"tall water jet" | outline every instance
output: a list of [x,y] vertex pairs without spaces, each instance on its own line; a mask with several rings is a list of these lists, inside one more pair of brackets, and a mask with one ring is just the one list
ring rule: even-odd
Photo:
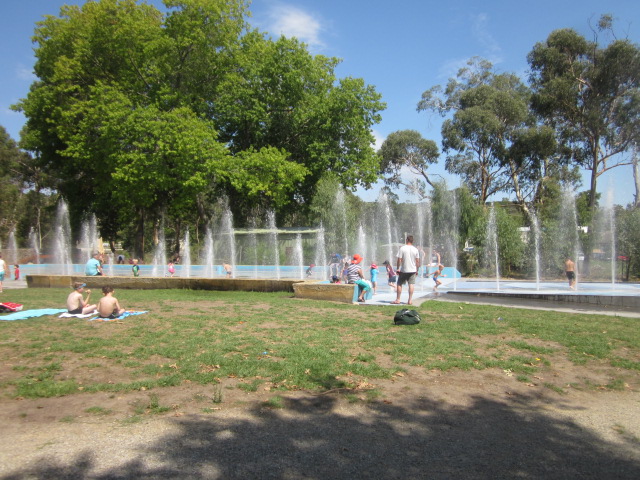
[[257,226],[255,217],[251,217],[249,225],[250,231],[248,240],[249,246],[248,245],[249,251],[252,257],[251,262],[253,266],[253,278],[256,279],[258,278],[258,245],[256,231]]
[[360,254],[363,258],[362,266],[364,270],[364,263],[370,264],[373,259],[371,257],[368,250],[367,245],[367,238],[364,229],[361,223],[358,227],[357,244],[357,252],[353,252]]
[[108,261],[108,265],[106,270],[108,275],[110,276],[114,276],[115,275],[114,266],[115,261],[114,260],[115,257],[112,251],[107,254]]
[[[426,223],[426,239],[428,247],[426,251],[427,257],[427,264],[431,263],[433,254],[434,237],[433,230],[433,217],[431,200],[429,198],[425,203],[424,211]],[[428,273],[428,266],[425,273],[429,274]]]
[[71,246],[71,230],[69,216],[68,207],[65,201],[62,199],[58,202],[54,227],[54,233],[53,246],[52,250],[54,262],[59,265],[59,273],[65,275],[70,275],[73,269],[72,265]]
[[228,262],[232,268],[232,278],[236,278],[236,256],[235,235],[235,231],[233,225],[233,215],[230,209],[227,207],[223,214],[221,228],[221,232],[225,246],[225,252],[228,258],[223,259]]
[[276,279],[280,280],[280,257],[278,241],[278,235],[275,218],[275,212],[270,210],[267,214],[267,221],[269,233],[269,242],[271,254],[272,255],[271,259],[273,263],[275,269]]
[[181,261],[181,276],[187,278],[191,278],[191,252],[190,237],[189,228],[187,227],[184,234],[183,239]]
[[10,232],[8,237],[7,248],[9,252],[6,261],[12,265],[17,264],[19,260],[18,257],[18,250],[17,243],[15,235],[15,229],[12,229]]
[[78,246],[82,254],[81,261],[87,261],[92,258],[92,253],[99,250],[99,236],[97,226],[97,222],[95,214],[91,214],[88,218],[82,221],[80,231],[80,239]]
[[[336,211],[339,219],[339,223],[342,229],[342,237],[340,246],[343,250],[342,255],[350,255],[348,237],[348,225],[347,218],[345,197],[343,189],[339,187],[336,197]],[[335,238],[339,238],[337,233]]]
[[604,206],[599,213],[600,221],[598,226],[601,250],[604,258],[609,257],[610,261],[611,288],[615,288],[616,247],[615,228],[615,213],[613,193],[613,189],[610,187],[608,188]]
[[[459,233],[459,210],[457,194],[457,190],[453,190],[451,193],[451,204],[452,210],[450,230],[449,241],[449,249],[451,257],[451,262],[454,272],[458,271],[458,255]],[[457,277],[454,273],[454,290],[457,290]]]
[[531,231],[533,235],[534,252],[535,260],[536,289],[539,290],[540,286],[540,227],[538,218],[535,212],[531,210]]
[[386,248],[385,253],[387,261],[388,259],[393,265],[394,259],[393,251],[396,239],[393,233],[391,210],[387,194],[381,191],[376,202],[377,204],[378,215],[376,217],[376,229],[382,230],[384,245]]
[[327,280],[328,272],[325,264],[326,262],[326,258],[325,233],[323,225],[321,224],[316,234],[316,243],[315,262],[316,266],[323,267],[318,269],[321,273],[320,274],[320,280]]
[[157,243],[155,247],[153,261],[152,276],[156,277],[164,274],[164,268],[166,260],[166,244],[164,228],[164,218],[160,220],[160,224],[158,228]]
[[578,233],[579,229],[577,218],[577,213],[574,193],[568,189],[563,192],[562,202],[560,211],[559,232],[558,238],[559,246],[562,258],[559,259],[559,263],[563,265],[566,258],[571,258],[575,264],[574,276],[575,275],[574,285],[577,291],[579,287],[579,278],[581,274],[580,260],[581,252],[580,238]]
[[39,237],[36,230],[31,226],[29,233],[29,238],[28,236],[29,244],[30,248],[32,248],[35,254],[34,264],[40,264],[40,242]]
[[496,290],[500,291],[500,280],[499,257],[497,233],[497,224],[494,204],[492,204],[489,213],[489,219],[487,225],[486,238],[487,250],[486,248],[487,259],[490,267],[492,261],[495,263],[495,272]]
[[302,237],[300,233],[298,233],[295,238],[293,256],[293,265],[296,266],[298,278],[304,279],[305,275],[303,254]]
[[204,261],[205,265],[204,272],[204,277],[208,278],[212,278],[214,273],[214,249],[213,234],[211,224],[209,223],[206,229],[204,244]]

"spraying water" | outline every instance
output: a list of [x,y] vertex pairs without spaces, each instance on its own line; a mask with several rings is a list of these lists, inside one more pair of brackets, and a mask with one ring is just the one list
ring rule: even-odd
[[531,227],[533,235],[535,262],[536,286],[536,290],[540,290],[540,227],[538,218],[534,211],[531,211]]
[[187,227],[183,237],[182,255],[181,276],[187,278],[191,278],[191,256],[190,235],[189,228]]
[[71,241],[71,230],[69,216],[68,207],[65,201],[62,199],[58,202],[54,227],[54,235],[52,252],[53,252],[54,263],[59,264],[60,274],[67,275],[72,274]]
[[578,290],[580,271],[579,265],[581,248],[578,232],[577,210],[576,209],[574,192],[566,189],[563,193],[562,207],[560,213],[560,232],[559,239],[560,243],[559,248],[566,252],[565,256],[572,257],[575,264],[575,290]]
[[222,219],[222,227],[221,229],[224,240],[226,244],[226,250],[229,256],[228,260],[232,268],[232,278],[235,278],[236,274],[236,258],[235,237],[235,233],[233,225],[233,215],[229,208],[227,207],[224,212]]
[[29,246],[34,250],[35,254],[35,262],[33,263],[40,264],[40,244],[39,237],[35,229],[31,226],[29,234]]
[[210,222],[206,229],[204,244],[204,261],[205,263],[204,276],[208,278],[212,278],[214,271],[214,258],[215,260],[214,249],[213,234]]
[[492,203],[489,214],[489,221],[488,221],[486,234],[487,240],[487,257],[489,264],[494,263],[495,265],[495,272],[496,290],[500,292],[500,281],[499,258],[497,235],[497,228],[494,204]]
[[164,218],[162,218],[160,222],[158,234],[158,240],[154,252],[152,274],[155,277],[160,276],[160,272],[163,271],[166,258],[166,243],[164,229]]
[[272,210],[267,213],[267,221],[269,233],[269,242],[271,254],[271,261],[274,266],[276,275],[276,279],[280,279],[280,258],[278,242],[278,235],[276,223],[275,218],[275,214]]
[[386,259],[393,263],[393,254],[394,240],[395,238],[392,232],[391,209],[389,203],[388,196],[383,191],[378,195],[377,204],[379,214],[377,218],[376,228],[382,231],[386,247],[386,253],[385,251]]
[[297,267],[298,273],[298,278],[303,279],[305,275],[303,253],[302,240],[302,236],[298,233],[295,238],[293,256],[293,264]]
[[249,235],[249,251],[252,256],[253,272],[253,279],[258,278],[258,246],[257,237],[255,232],[256,228],[256,221],[254,216],[250,221],[250,226],[251,232]]
[[317,269],[321,272],[320,275],[320,280],[326,280],[328,273],[325,264],[326,254],[325,237],[325,233],[323,225],[321,224],[317,232],[316,237],[316,242],[315,263],[317,267],[323,267]]
[[18,249],[16,240],[15,235],[15,229],[12,229],[9,234],[8,238],[8,242],[7,248],[8,246],[9,254],[7,260],[10,264],[14,265],[18,263]]
[[79,248],[83,253],[83,261],[87,261],[92,258],[92,253],[97,250],[99,246],[97,223],[95,214],[92,214],[81,223]]
[[349,255],[348,234],[347,236],[348,229],[346,209],[345,199],[344,195],[344,191],[340,188],[337,193],[336,198],[336,208],[342,228],[342,234],[343,236],[342,241],[343,245],[342,246],[344,254]]

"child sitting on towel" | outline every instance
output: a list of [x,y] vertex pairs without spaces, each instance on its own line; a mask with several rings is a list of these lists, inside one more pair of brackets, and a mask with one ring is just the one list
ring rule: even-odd
[[83,298],[84,287],[86,287],[86,283],[76,282],[73,285],[74,291],[70,293],[67,299],[67,305],[68,313],[73,314],[81,314],[85,315],[93,312],[97,309],[95,304],[89,305],[89,298],[92,290],[86,290],[87,296]]
[[102,287],[103,296],[98,303],[97,307],[100,319],[115,319],[124,313],[125,309],[121,308],[117,299],[113,296],[114,290],[110,285]]

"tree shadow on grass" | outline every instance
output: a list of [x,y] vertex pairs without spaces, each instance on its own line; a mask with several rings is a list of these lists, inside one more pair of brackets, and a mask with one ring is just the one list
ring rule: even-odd
[[271,410],[258,405],[241,420],[210,416],[181,417],[174,420],[179,428],[177,432],[158,437],[141,449],[136,459],[107,469],[88,451],[79,454],[72,464],[63,465],[52,458],[44,457],[36,466],[2,477],[6,479],[38,478],[149,479],[189,478],[194,479],[458,479],[536,478],[545,479],[587,478],[640,479],[640,454],[637,441],[607,442],[570,420],[559,420],[530,405],[525,396],[508,404],[477,395],[468,407],[452,407],[441,402],[422,399],[404,407],[379,402],[351,409],[336,409],[337,398],[327,395],[284,398],[284,408]]

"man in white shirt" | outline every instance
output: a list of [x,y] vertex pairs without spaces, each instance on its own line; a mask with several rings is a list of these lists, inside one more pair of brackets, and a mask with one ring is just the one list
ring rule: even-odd
[[397,256],[397,271],[399,276],[397,286],[397,297],[393,304],[401,304],[400,299],[402,291],[402,286],[405,282],[408,283],[409,296],[407,304],[411,306],[418,269],[420,268],[420,254],[417,248],[413,244],[413,235],[408,235],[406,239],[406,244],[399,249]]

